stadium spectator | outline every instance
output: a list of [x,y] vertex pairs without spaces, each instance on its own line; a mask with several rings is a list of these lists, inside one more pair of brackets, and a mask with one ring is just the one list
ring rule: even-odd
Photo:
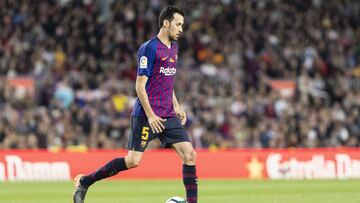
[[[180,47],[176,92],[187,112],[189,133],[197,148],[260,147],[331,147],[346,146],[359,147],[360,140],[360,2],[352,0],[338,1],[334,0],[270,1],[213,0],[208,2],[197,1],[177,2],[176,5],[189,12],[184,35]],[[175,1],[129,1],[55,0],[30,2],[29,1],[0,1],[0,117],[0,148],[65,148],[75,146],[90,148],[112,148],[125,147],[129,129],[129,118],[135,96],[133,87],[136,74],[136,51],[141,43],[155,35],[157,17],[162,7]],[[272,84],[272,80],[289,80],[297,83],[292,97],[283,96]],[[10,80],[19,77],[31,77],[35,82],[35,94],[31,94],[11,84]],[[155,141],[151,147],[158,146]]]

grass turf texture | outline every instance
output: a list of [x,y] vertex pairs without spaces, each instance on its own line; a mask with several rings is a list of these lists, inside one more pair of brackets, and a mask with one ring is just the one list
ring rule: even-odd
[[[360,202],[360,180],[350,180],[338,181],[334,180],[312,181],[255,181],[233,180],[200,180],[199,185],[199,203],[262,203],[266,202],[275,203],[313,203],[356,203]],[[166,199],[172,196],[179,196],[186,197],[181,180],[121,180],[119,181],[101,181],[92,186],[88,192],[86,203],[164,203]],[[13,203],[59,203],[72,202],[72,196],[73,186],[71,182],[52,182],[6,183],[0,182],[0,202]]]

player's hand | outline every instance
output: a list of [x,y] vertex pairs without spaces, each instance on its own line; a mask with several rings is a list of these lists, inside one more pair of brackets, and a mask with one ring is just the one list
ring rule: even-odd
[[181,124],[184,125],[186,124],[187,118],[185,111],[184,111],[180,108],[176,109],[175,111],[177,115],[181,120]]
[[166,119],[164,119],[155,115],[151,116],[149,116],[148,119],[149,123],[153,133],[161,133],[165,128],[164,124],[162,123],[166,121]]

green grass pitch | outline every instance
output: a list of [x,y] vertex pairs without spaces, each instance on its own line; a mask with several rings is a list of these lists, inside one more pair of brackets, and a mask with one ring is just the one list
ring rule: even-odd
[[[313,181],[306,180],[302,181],[256,181],[234,180],[199,180],[199,203],[301,203],[360,203],[360,180],[349,180],[337,181],[333,180]],[[181,180],[122,180],[118,181],[105,181],[99,182],[90,188],[86,199],[86,203],[164,203],[166,199],[172,196],[185,196],[184,190]],[[0,202],[9,203],[67,203],[72,202],[72,194],[73,186],[71,182],[38,182],[6,183],[0,182]]]

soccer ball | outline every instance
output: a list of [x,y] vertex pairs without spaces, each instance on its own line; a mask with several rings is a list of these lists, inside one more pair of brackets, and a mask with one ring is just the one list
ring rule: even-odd
[[167,202],[164,203],[186,203],[188,202],[184,199],[180,197],[175,196],[173,197],[172,197],[165,201]]

